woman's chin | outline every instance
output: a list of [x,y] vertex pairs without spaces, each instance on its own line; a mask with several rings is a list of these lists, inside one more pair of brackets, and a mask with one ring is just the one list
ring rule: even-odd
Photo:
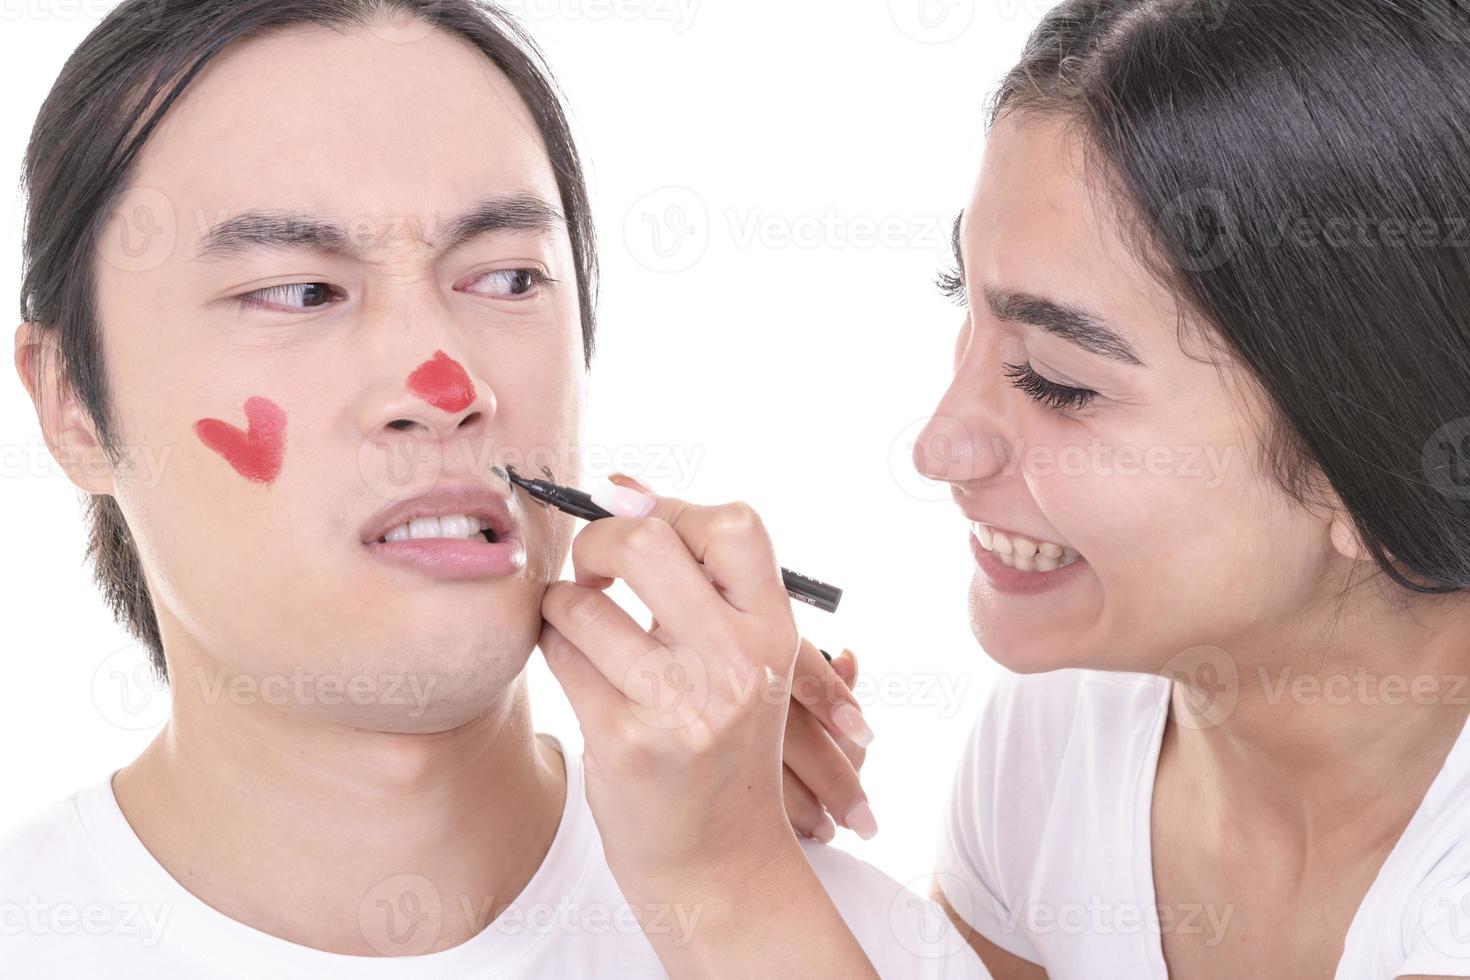
[[1079,652],[1075,644],[1060,643],[1054,631],[1047,630],[1043,624],[1019,621],[998,607],[994,595],[982,589],[978,582],[972,585],[969,607],[971,631],[982,650],[992,660],[1013,673],[1028,674],[1087,665],[1079,662]]

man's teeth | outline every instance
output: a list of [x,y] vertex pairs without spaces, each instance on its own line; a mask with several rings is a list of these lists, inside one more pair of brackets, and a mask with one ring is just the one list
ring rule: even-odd
[[1039,542],[1020,535],[1001,531],[979,522],[971,522],[974,532],[982,547],[994,554],[1007,566],[1023,571],[1045,572],[1071,564],[1080,558],[1079,553],[1070,547],[1050,542]]
[[433,538],[468,539],[481,536],[481,532],[489,529],[489,524],[480,518],[464,515],[446,515],[439,517],[422,517],[398,526],[387,533],[382,540],[388,542],[416,539]]

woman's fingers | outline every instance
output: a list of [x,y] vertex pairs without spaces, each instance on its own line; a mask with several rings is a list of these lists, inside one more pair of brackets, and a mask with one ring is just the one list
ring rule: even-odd
[[850,690],[854,687],[857,673],[857,666],[854,653],[849,649],[844,649],[839,656],[833,659],[832,664],[834,670]]
[[804,786],[799,778],[788,768],[783,770],[783,795],[786,812],[794,829],[801,834],[826,843],[835,838],[835,824],[813,794]]
[[[863,717],[861,708],[850,689],[850,682],[844,680],[837,667],[840,657],[829,664],[814,643],[801,637],[792,678],[792,697],[825,726],[836,737],[845,737],[864,748],[873,740],[873,734]],[[856,664],[853,660],[850,670],[855,678]],[[851,657],[847,650],[844,655]]]
[[[659,520],[672,527],[696,562],[701,564],[728,603],[742,612],[759,613],[789,609],[789,601],[765,526],[753,508],[741,501],[714,506],[697,505],[669,497],[646,494],[620,483],[613,487],[593,494],[594,500],[613,513],[637,522]],[[585,547],[585,574],[607,576],[615,574],[601,563],[607,554],[597,543],[602,534],[613,535],[614,529],[600,527],[613,522],[604,519],[586,527],[578,538],[593,538]]]
[[660,683],[671,673],[668,668],[678,661],[677,655],[638,625],[630,615],[601,590],[559,580],[549,585],[542,599],[542,616],[557,636],[576,649],[578,658],[599,672],[609,685],[628,698],[642,705],[668,705],[669,701],[661,697]]
[[549,668],[566,694],[580,725],[588,739],[595,741],[600,733],[609,731],[616,714],[626,702],[626,698],[581,651],[552,625],[544,623],[537,643]]
[[584,527],[573,540],[572,557],[577,583],[592,588],[604,588],[607,580],[622,579],[664,627],[689,644],[720,638],[721,621],[711,612],[728,606],[673,527],[664,520],[614,517],[595,521]]
[[787,769],[792,772],[825,809],[837,817],[838,822],[850,828],[866,839],[876,834],[876,826],[855,766],[819,720],[799,705],[793,705],[788,713],[783,748],[783,760]]

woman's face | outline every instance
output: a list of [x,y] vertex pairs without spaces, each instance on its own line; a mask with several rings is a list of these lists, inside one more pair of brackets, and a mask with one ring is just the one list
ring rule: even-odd
[[[1014,671],[1029,672],[1073,666],[1157,672],[1204,646],[1223,648],[1236,658],[1268,649],[1331,595],[1342,558],[1332,549],[1328,518],[1304,511],[1261,471],[1259,445],[1266,415],[1239,368],[1207,348],[1202,334],[1124,242],[1100,180],[1093,195],[1084,178],[1081,143],[1060,118],[1012,113],[991,131],[977,185],[956,232],[967,312],[955,348],[954,377],[914,450],[919,471],[950,484],[955,501],[969,520],[977,565],[970,596],[972,630],[988,654]],[[1078,560],[1046,572],[1014,570],[979,542],[1016,553],[1019,548]],[[1094,394],[1040,400],[1032,396],[1041,381]]]

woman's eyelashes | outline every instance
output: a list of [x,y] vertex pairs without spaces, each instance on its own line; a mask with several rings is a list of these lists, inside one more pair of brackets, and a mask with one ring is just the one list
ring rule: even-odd
[[[238,304],[245,308],[261,308],[271,310],[313,310],[344,300],[346,293],[326,282],[301,282],[268,287],[245,294],[237,298]],[[474,280],[472,285],[476,287],[486,284],[487,288],[466,288],[467,292],[498,299],[513,301],[524,301],[535,297],[541,288],[557,281],[537,268],[515,268],[491,271]]]
[[943,295],[963,308],[968,305],[963,273],[957,266],[952,268],[942,269],[937,275],[936,284]]
[[[1059,384],[1037,373],[1029,363],[1019,365],[1003,364],[1004,372],[1014,386],[1036,401],[1059,413],[1078,411],[1085,408],[1099,393],[1092,390]],[[963,272],[957,265],[940,271],[935,282],[942,294],[962,307],[969,308]]]
[[1054,410],[1063,413],[1084,409],[1098,393],[1089,389],[1079,388],[1059,384],[1036,373],[1029,362],[1021,365],[1007,364],[1003,366],[1005,375],[1010,378],[1013,385],[1033,399]]

